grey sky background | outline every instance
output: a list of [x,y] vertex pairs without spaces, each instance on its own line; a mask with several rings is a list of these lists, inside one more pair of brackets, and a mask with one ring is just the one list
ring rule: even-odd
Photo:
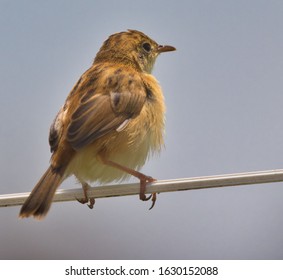
[[[0,180],[1,194],[24,192],[30,191],[48,166],[50,156],[48,142],[49,126],[73,85],[90,65],[101,44],[110,34],[131,28],[142,31],[161,44],[168,44],[177,47],[177,52],[163,54],[158,58],[153,74],[161,83],[167,103],[166,148],[159,157],[152,158],[141,171],[158,179],[169,179],[283,168],[283,31],[283,1],[240,0],[188,1],[5,1],[0,2],[0,98]],[[135,196],[97,200],[93,211],[75,202],[55,203],[46,219],[40,222],[30,219],[18,220],[19,207],[0,208],[0,259],[283,259],[283,183],[259,185],[160,194],[154,210],[148,211],[150,203],[143,203]],[[70,179],[61,187],[78,187],[74,179]]]

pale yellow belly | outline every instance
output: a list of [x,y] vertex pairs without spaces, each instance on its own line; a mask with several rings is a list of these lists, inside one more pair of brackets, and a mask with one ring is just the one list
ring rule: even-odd
[[108,183],[114,181],[119,181],[127,178],[129,175],[121,170],[103,164],[97,155],[103,151],[103,153],[107,159],[115,162],[132,169],[139,170],[145,163],[149,155],[155,152],[159,152],[163,144],[163,127],[151,127],[139,125],[133,120],[124,131],[115,134],[110,137],[105,137],[106,140],[97,141],[97,142],[77,152],[77,153],[69,165],[66,173],[69,175],[74,174],[80,182],[91,182]]

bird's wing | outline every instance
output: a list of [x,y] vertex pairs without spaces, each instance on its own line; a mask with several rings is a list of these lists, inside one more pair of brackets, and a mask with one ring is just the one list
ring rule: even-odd
[[[124,83],[125,75],[116,77],[110,77],[118,82],[118,87],[116,81],[112,87],[110,82],[106,80],[104,85],[100,83],[100,87],[96,86],[96,90],[85,90],[80,99],[79,104],[73,112],[67,130],[67,140],[76,151],[91,143],[102,136],[114,131],[121,131],[126,124],[131,118],[135,118],[140,112],[145,102],[146,96],[145,89],[139,85],[136,87],[130,82],[131,86],[127,86],[129,82]],[[106,89],[105,85],[107,83],[107,91],[105,94]],[[122,85],[119,86],[119,81]]]
[[63,132],[63,126],[64,108],[62,107],[55,118],[50,128],[49,137],[49,143],[51,152],[52,152],[56,151],[60,140]]

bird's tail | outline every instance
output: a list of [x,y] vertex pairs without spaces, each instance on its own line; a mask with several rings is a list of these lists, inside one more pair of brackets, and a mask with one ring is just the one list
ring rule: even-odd
[[54,168],[50,166],[41,178],[28,197],[24,203],[20,211],[19,217],[24,218],[32,216],[38,219],[42,219],[47,213],[50,207],[56,190],[59,186],[63,180],[63,176],[64,174],[65,168]]

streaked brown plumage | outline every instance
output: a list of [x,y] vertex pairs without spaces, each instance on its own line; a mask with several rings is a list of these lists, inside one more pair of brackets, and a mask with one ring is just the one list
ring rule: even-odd
[[[87,193],[88,182],[96,182],[107,183],[112,181],[124,179],[131,175],[140,179],[141,185],[140,200],[148,200],[144,193],[147,181],[151,183],[154,179],[137,171],[143,166],[148,156],[152,153],[160,150],[163,144],[164,122],[164,115],[165,109],[162,91],[156,79],[150,74],[157,56],[162,52],[176,50],[170,46],[161,46],[140,31],[129,30],[125,32],[113,34],[106,40],[97,54],[93,64],[81,77],[70,93],[51,126],[49,140],[52,154],[50,166],[33,190],[21,208],[20,217],[29,217],[42,218],[47,214],[56,190],[65,178],[73,174],[81,182],[87,198],[82,202],[88,202]],[[152,196],[154,206],[156,195]],[[91,208],[94,200],[91,200]]]

